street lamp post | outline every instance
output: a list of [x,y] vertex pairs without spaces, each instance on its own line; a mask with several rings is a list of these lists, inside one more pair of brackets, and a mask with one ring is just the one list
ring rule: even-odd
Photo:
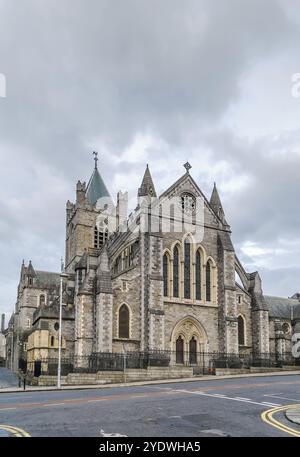
[[59,331],[58,352],[58,363],[57,384],[57,388],[60,389],[61,387],[61,359],[62,339],[62,315],[63,295],[63,279],[68,277],[68,275],[64,273],[64,266],[63,261],[61,261],[61,265],[60,284],[60,294],[59,315]]
[[127,379],[126,372],[127,367],[126,364],[126,355],[127,357],[125,343],[123,343],[123,364],[124,380],[125,384],[126,382],[126,377]]

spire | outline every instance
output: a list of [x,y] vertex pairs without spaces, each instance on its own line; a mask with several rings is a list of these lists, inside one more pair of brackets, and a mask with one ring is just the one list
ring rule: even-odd
[[228,225],[225,219],[225,216],[221,201],[217,188],[216,183],[214,183],[214,187],[212,193],[210,201],[210,205],[216,214],[222,222],[226,225]]
[[141,197],[148,196],[155,197],[157,196],[149,168],[149,167],[148,163],[147,165],[142,182],[141,186],[138,191],[138,196]]
[[90,204],[94,205],[99,199],[104,197],[112,199],[103,180],[98,170],[97,163],[99,159],[98,158],[98,153],[94,152],[93,151],[95,163],[95,167],[94,169],[86,190],[86,196]]
[[21,281],[24,277],[26,270],[25,263],[24,259],[23,259],[21,267],[20,276]]
[[29,264],[29,265],[27,269],[27,276],[34,277],[36,276],[36,274],[31,261],[30,259]]

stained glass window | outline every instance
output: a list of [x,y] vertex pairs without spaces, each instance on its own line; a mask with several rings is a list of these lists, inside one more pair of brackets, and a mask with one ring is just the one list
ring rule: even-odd
[[167,254],[164,254],[163,259],[163,273],[164,291],[164,296],[167,297],[168,295],[168,290],[169,272],[169,263]]
[[190,244],[189,242],[186,238],[184,245],[184,298],[185,298],[189,299],[191,294],[190,293]]
[[173,297],[179,297],[179,251],[177,246],[175,246],[173,253]]
[[196,253],[196,263],[195,267],[196,283],[196,300],[201,300],[201,271],[202,267],[201,265],[202,261],[201,256],[201,252],[198,250]]
[[211,300],[211,263],[209,260],[206,265],[206,301],[210,302]]

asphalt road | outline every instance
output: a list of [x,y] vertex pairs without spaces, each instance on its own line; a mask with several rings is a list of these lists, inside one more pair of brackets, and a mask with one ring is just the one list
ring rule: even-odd
[[[285,419],[284,410],[285,405],[300,404],[300,375],[289,376],[273,376],[160,384],[145,386],[66,391],[49,391],[0,394],[0,436],[51,436],[81,437],[122,436],[165,437],[244,436],[269,437],[294,436],[300,436],[300,428]],[[273,416],[280,425],[276,426],[260,416],[267,410],[272,410],[268,418]]]

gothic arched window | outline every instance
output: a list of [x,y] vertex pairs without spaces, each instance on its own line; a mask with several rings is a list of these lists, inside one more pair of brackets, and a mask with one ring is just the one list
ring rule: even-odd
[[51,336],[51,343],[50,344],[52,348],[54,345],[54,336]]
[[184,298],[189,299],[191,296],[190,285],[191,279],[190,264],[191,260],[190,253],[190,244],[188,239],[186,239],[184,243]]
[[206,265],[206,301],[210,302],[212,297],[211,289],[212,287],[211,281],[212,271],[211,272],[212,268],[211,261],[208,261]]
[[166,298],[169,294],[169,259],[168,254],[164,254],[163,259],[163,281],[164,291],[164,295]]
[[240,315],[239,314],[237,321],[238,319],[238,344],[241,345],[245,345],[245,325],[244,318]]
[[119,308],[119,338],[129,338],[130,317],[130,315],[128,305],[124,304]]
[[202,284],[202,260],[201,251],[198,249],[196,253],[195,275],[196,283],[196,292],[195,297],[196,295],[196,300],[201,300],[202,296],[201,290]]
[[41,307],[45,305],[45,295],[40,295],[39,300],[39,306]]
[[173,297],[179,297],[179,253],[178,246],[175,246],[173,253]]

